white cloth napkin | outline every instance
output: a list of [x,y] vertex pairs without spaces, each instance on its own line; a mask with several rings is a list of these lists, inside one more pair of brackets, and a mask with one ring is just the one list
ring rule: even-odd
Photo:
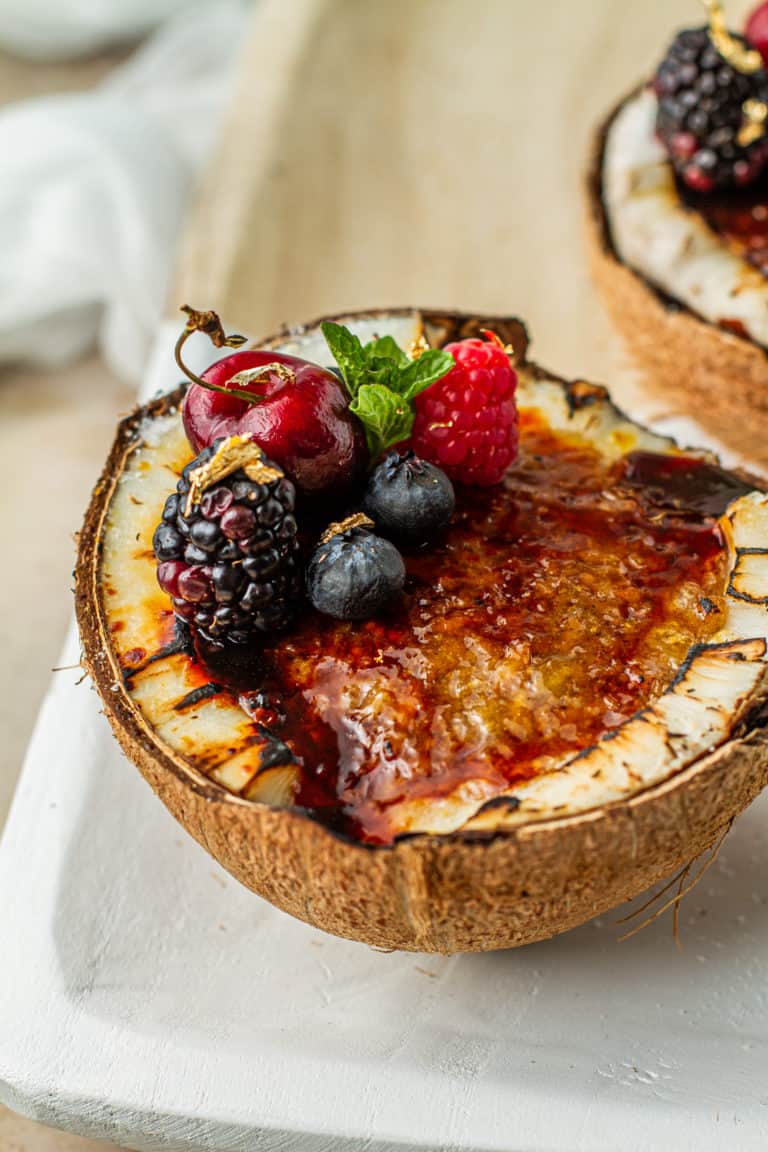
[[0,361],[23,360],[52,365],[72,360],[97,342],[111,368],[125,379],[139,381],[162,311],[179,229],[196,176],[210,152],[229,93],[248,10],[247,0],[219,0],[190,6],[162,26],[131,60],[94,92],[33,100],[0,111],[0,154],[4,158],[0,190]]
[[95,52],[108,46],[140,38],[185,6],[187,0],[0,0],[0,44],[12,52],[35,59],[62,59]]

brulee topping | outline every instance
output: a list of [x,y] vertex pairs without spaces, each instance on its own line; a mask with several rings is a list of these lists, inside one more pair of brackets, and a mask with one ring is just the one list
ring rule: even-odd
[[297,762],[299,783],[294,801],[334,828],[370,843],[387,843],[402,830],[391,814],[401,802],[449,795],[463,782],[480,781],[486,796],[551,769],[610,731],[668,687],[692,646],[711,637],[722,623],[726,554],[717,519],[729,501],[747,488],[700,459],[638,452],[610,464],[588,444],[553,433],[531,409],[521,414],[521,450],[503,486],[460,490],[450,528],[426,550],[406,551],[406,588],[387,615],[346,623],[308,610],[261,652],[220,663],[208,656],[207,676],[240,702],[256,726]]

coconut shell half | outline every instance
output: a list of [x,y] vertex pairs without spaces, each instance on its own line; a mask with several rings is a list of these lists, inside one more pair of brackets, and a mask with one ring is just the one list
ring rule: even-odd
[[[380,947],[446,953],[513,947],[563,932],[644,891],[710,847],[768,781],[768,743],[762,725],[768,690],[768,499],[756,491],[734,499],[722,521],[731,560],[725,625],[711,643],[692,650],[669,691],[606,738],[546,775],[488,801],[461,797],[402,818],[409,831],[389,846],[371,846],[343,837],[291,805],[291,766],[257,743],[242,710],[217,700],[211,685],[195,676],[172,631],[157,624],[168,608],[154,581],[154,561],[147,543],[178,470],[192,457],[180,425],[181,389],[140,409],[123,422],[90,504],[81,535],[76,573],[76,603],[85,663],[103,702],[104,711],[125,753],[186,830],[239,881],[283,910],[328,932]],[[601,386],[559,380],[528,361],[525,327],[515,319],[403,309],[338,317],[363,335],[391,333],[404,347],[423,330],[435,346],[491,327],[512,347],[520,380],[520,405],[536,405],[559,430],[590,440],[615,458],[634,447],[675,454],[675,443],[638,427],[614,407]],[[283,333],[263,343],[324,362],[323,341],[317,323]]]
[[593,137],[586,187],[586,232],[591,271],[604,305],[642,371],[648,388],[675,409],[694,411],[701,426],[737,452],[768,466],[768,351],[760,344],[727,326],[710,322],[619,258],[614,242],[604,196],[603,177],[606,143],[612,126],[626,104],[637,97],[634,91],[613,109]]

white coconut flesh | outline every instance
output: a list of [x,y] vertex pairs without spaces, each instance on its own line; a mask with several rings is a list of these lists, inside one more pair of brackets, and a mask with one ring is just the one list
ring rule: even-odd
[[657,98],[651,90],[644,90],[626,102],[610,124],[605,142],[602,173],[602,194],[613,245],[623,263],[714,325],[740,325],[753,341],[768,346],[768,280],[709,226],[702,216],[685,205],[678,192],[671,163],[655,133]]
[[[449,833],[462,829],[487,831],[597,808],[654,786],[699,760],[727,740],[759,698],[768,677],[768,496],[753,491],[732,501],[721,521],[730,565],[722,628],[708,643],[693,649],[674,683],[639,713],[623,722],[595,744],[525,783],[501,791],[484,780],[463,780],[449,796],[404,799],[390,815],[399,832]],[[225,694],[205,695],[206,677],[182,652],[167,650],[175,632],[168,598],[157,586],[150,540],[167,496],[192,455],[177,410],[142,419],[109,499],[101,529],[102,550],[98,582],[103,631],[111,638],[100,658],[109,664],[115,692],[123,693],[139,727],[195,781],[215,782],[242,802],[261,802],[280,807],[292,804],[298,781],[296,765],[280,764],[261,769],[265,740],[233,698]],[[600,391],[582,408],[569,404],[564,384],[521,370],[518,396],[521,410],[534,409],[554,432],[591,444],[610,461],[636,449],[675,454],[677,445],[628,421]],[[424,330],[419,313],[408,311],[362,320],[354,316],[345,321],[364,338],[391,333],[404,348]],[[321,335],[317,329],[270,345],[324,364],[329,358]],[[127,666],[134,671],[125,679],[121,670]],[[441,333],[426,329],[436,343]]]

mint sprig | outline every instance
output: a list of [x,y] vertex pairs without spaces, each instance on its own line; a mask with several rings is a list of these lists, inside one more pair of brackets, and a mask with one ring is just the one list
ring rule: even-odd
[[387,448],[408,438],[411,433],[415,415],[413,399],[445,375],[455,364],[450,353],[435,349],[428,349],[415,359],[411,359],[390,335],[381,337],[364,344],[344,326],[326,320],[321,327],[329,348],[341,372],[351,399],[350,409],[363,424],[371,459],[375,460]]

